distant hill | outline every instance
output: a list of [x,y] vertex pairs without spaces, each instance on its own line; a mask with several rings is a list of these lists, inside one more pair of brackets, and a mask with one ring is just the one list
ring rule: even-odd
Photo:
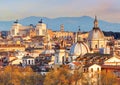
[[107,32],[103,31],[104,35],[107,36],[114,36],[115,39],[120,39],[120,32],[116,32],[108,31],[110,32],[105,31]]
[[[60,30],[60,25],[63,24],[64,24],[65,29],[64,27],[64,29],[67,31],[72,31],[76,32],[78,30],[78,26],[80,26],[81,31],[89,31],[93,28],[93,24],[94,18],[88,17],[90,16],[75,17],[64,17],[54,18],[40,17],[30,16],[32,17],[27,17],[23,19],[20,19],[19,22],[20,23],[23,25],[29,25],[31,24],[36,25],[40,19],[43,19],[43,22],[47,24],[47,28],[54,30]],[[107,31],[120,32],[120,23],[114,23],[108,22],[101,20],[99,20],[99,27],[102,29],[100,30]],[[14,21],[13,20],[11,21],[0,21],[0,31],[5,30],[7,31],[8,29],[9,31]]]

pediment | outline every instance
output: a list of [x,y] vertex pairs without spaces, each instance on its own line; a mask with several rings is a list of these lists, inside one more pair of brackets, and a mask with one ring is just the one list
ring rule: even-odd
[[120,62],[120,58],[114,56],[105,61],[105,63],[110,62]]

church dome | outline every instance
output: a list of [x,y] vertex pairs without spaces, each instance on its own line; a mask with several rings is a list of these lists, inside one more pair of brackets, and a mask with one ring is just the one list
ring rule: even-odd
[[96,16],[95,15],[94,25],[93,29],[89,32],[88,39],[89,40],[95,40],[104,39],[104,35],[100,28],[98,26],[98,21]]
[[85,44],[82,40],[81,42],[77,42],[72,45],[70,51],[70,55],[75,56],[82,56],[87,53],[89,53],[89,48],[86,43]]
[[100,39],[104,39],[104,35],[102,31],[101,32],[100,28],[94,28],[89,32],[88,39],[89,40],[93,40]]

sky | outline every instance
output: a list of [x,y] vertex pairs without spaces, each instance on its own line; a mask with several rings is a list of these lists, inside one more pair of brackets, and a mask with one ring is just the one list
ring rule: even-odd
[[19,19],[31,16],[38,16],[51,18],[64,17],[72,17],[89,16],[94,17],[95,15],[98,16],[99,19],[108,21],[112,22],[116,22],[120,23],[120,0],[0,0],[0,21],[3,20],[12,20]]

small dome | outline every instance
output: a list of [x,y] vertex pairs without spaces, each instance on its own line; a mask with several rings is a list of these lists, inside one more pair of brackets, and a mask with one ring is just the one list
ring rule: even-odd
[[85,43],[81,41],[82,42],[78,42],[72,45],[70,51],[70,55],[75,56],[82,56],[87,53],[89,53],[89,48],[86,43]]
[[88,40],[94,40],[98,39],[96,40],[103,39],[104,39],[104,35],[102,31],[101,32],[100,28],[93,28],[89,33]]

